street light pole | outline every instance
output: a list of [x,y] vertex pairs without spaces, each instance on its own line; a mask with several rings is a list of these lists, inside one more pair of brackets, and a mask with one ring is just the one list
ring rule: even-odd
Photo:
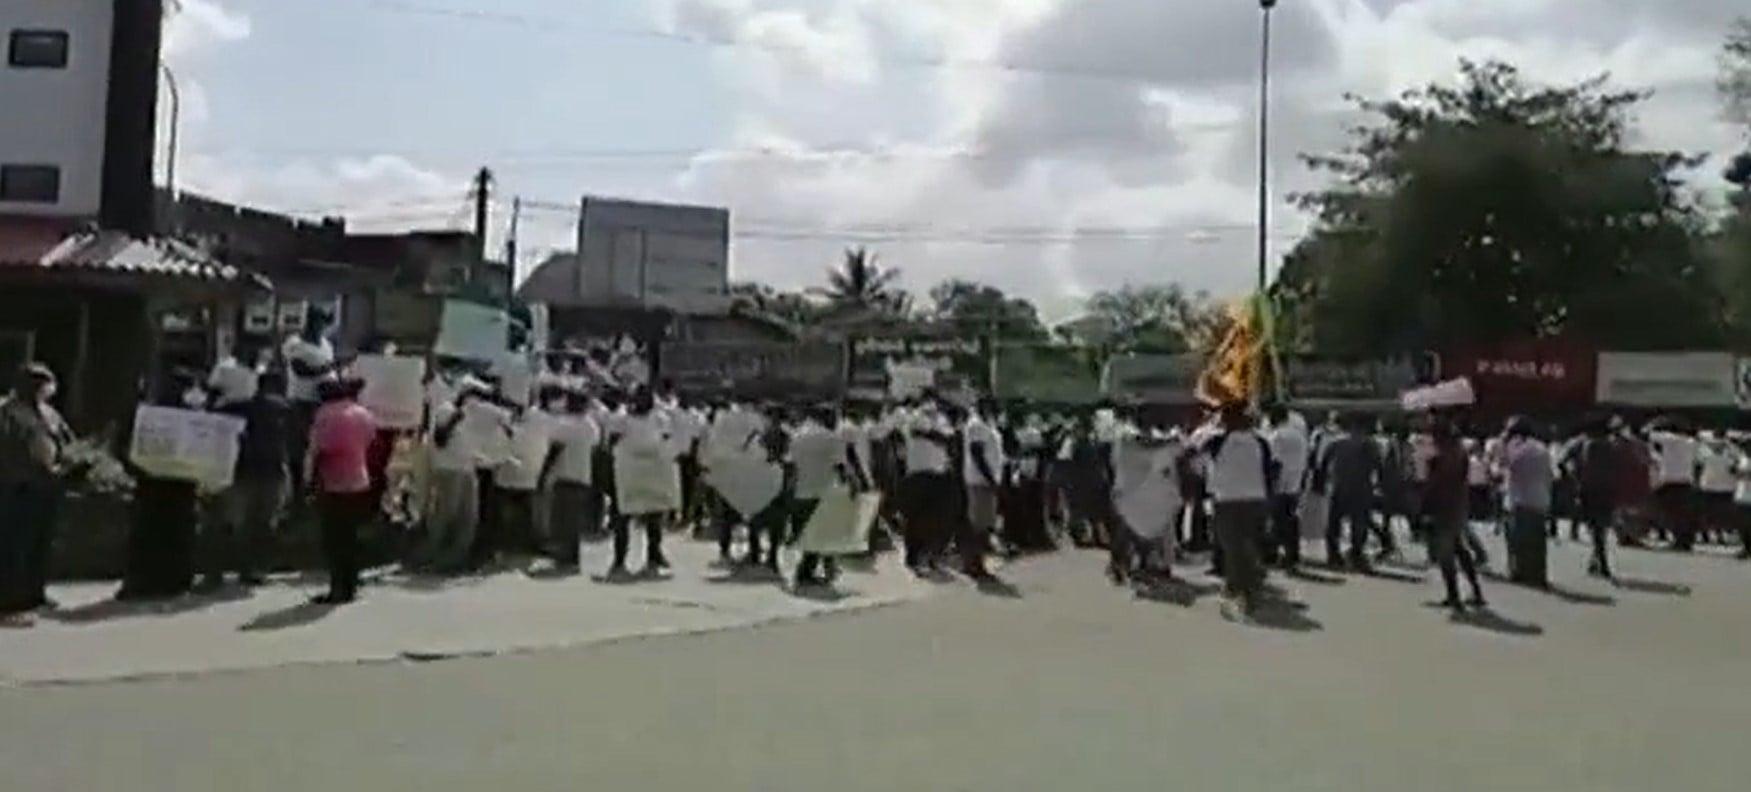
[[1271,63],[1271,13],[1278,0],[1258,0],[1261,11],[1260,46],[1260,69],[1258,107],[1257,214],[1256,287],[1261,300],[1267,287],[1269,200],[1268,192],[1270,67]]
[[177,162],[180,143],[179,139],[181,102],[180,89],[174,73],[169,66],[161,61],[160,66],[168,91],[170,117],[167,133],[167,146],[165,172],[165,189],[168,196],[167,211],[172,215],[171,232],[180,231],[177,185]]

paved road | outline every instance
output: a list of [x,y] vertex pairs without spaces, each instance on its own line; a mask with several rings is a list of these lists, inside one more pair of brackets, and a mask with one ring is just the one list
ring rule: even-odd
[[1631,585],[1619,589],[1579,580],[1580,559],[1566,548],[1555,559],[1566,597],[1494,587],[1498,619],[1460,624],[1421,604],[1435,595],[1435,583],[1376,579],[1291,584],[1308,609],[1257,627],[1226,623],[1208,596],[1189,605],[1132,598],[1101,583],[1097,556],[1068,554],[1011,568],[1012,594],[982,594],[958,584],[921,602],[825,619],[492,658],[426,663],[293,667],[182,679],[0,689],[0,760],[9,790],[557,790],[1043,790],[1555,790],[1742,790],[1751,714],[1751,568],[1722,558],[1639,553],[1622,560]]

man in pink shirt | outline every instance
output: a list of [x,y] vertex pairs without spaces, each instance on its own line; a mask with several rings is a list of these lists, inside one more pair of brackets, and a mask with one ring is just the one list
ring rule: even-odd
[[376,507],[369,468],[370,452],[378,429],[371,412],[356,401],[364,383],[356,379],[322,382],[319,393],[322,402],[312,421],[307,469],[316,493],[323,551],[329,574],[329,591],[313,600],[317,604],[334,605],[349,603],[356,599],[359,571],[357,540],[360,527],[372,517]]

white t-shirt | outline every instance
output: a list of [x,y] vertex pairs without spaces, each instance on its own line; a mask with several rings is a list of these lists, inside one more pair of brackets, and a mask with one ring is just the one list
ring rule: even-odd
[[524,410],[521,417],[511,422],[510,455],[494,470],[494,481],[501,488],[519,491],[533,491],[540,486],[540,477],[557,428],[557,418],[538,407]]
[[1734,491],[1736,485],[1735,470],[1739,455],[1731,445],[1723,442],[1701,444],[1698,455],[1701,469],[1698,479],[1698,488],[1705,492],[1716,493],[1729,493]]
[[873,475],[871,468],[872,464],[872,447],[871,430],[868,424],[848,419],[843,419],[839,428],[839,435],[849,448],[855,452],[866,476]]
[[[477,466],[480,454],[475,444],[476,437],[459,424],[449,434],[447,443],[439,445],[435,437],[432,441],[432,464],[435,469],[449,471],[473,471]],[[445,401],[435,405],[433,409],[433,427],[443,426],[454,417],[458,409],[452,402]]]
[[[970,486],[996,486],[1001,484],[1004,466],[1003,437],[993,425],[978,415],[970,415],[964,427],[963,464],[964,482]],[[974,447],[982,444],[985,461],[995,481],[987,481],[975,464]]]
[[1254,430],[1231,431],[1216,454],[1203,454],[1208,458],[1209,468],[1208,488],[1213,501],[1222,502],[1265,500],[1268,493],[1265,472],[1265,445]]
[[1654,455],[1654,479],[1656,486],[1672,484],[1692,484],[1695,476],[1695,469],[1698,459],[1698,445],[1695,439],[1686,435],[1661,431],[1650,434],[1650,441]]
[[501,406],[483,399],[475,398],[467,401],[462,408],[463,416],[455,431],[466,436],[466,441],[473,451],[476,467],[495,467],[512,456],[509,412]]
[[1751,456],[1741,455],[1735,468],[1738,476],[1737,483],[1734,493],[1734,501],[1739,504],[1751,506]]
[[1305,431],[1296,421],[1292,420],[1269,431],[1268,438],[1274,456],[1281,466],[1277,482],[1277,493],[1285,495],[1299,494],[1309,452],[1309,440]]
[[933,411],[920,410],[907,413],[902,426],[905,433],[904,448],[905,464],[908,474],[924,472],[940,473],[949,471],[950,458],[946,449],[938,441],[922,436],[926,432],[950,432],[952,428],[944,417]]
[[1016,433],[1017,446],[1020,456],[1015,462],[1016,471],[1023,477],[1032,478],[1038,475],[1039,460],[1038,456],[1045,447],[1045,440],[1043,428],[1031,422],[1022,426]]
[[213,403],[216,408],[246,402],[254,398],[258,389],[260,369],[244,366],[234,356],[226,355],[214,366],[208,378],[207,387],[213,394]]
[[795,495],[799,498],[810,499],[822,497],[837,479],[835,468],[845,461],[846,440],[839,432],[831,430],[813,421],[806,421],[792,432],[789,457],[796,468]]
[[578,484],[590,484],[593,480],[593,457],[602,437],[600,428],[592,417],[586,414],[568,414],[561,417],[553,439],[559,450],[559,454],[555,462],[553,476],[556,481]]
[[320,383],[333,377],[331,371],[320,376],[312,377],[300,376],[289,364],[294,361],[301,362],[312,367],[324,368],[332,366],[335,361],[335,355],[331,342],[323,336],[311,342],[299,334],[287,339],[281,348],[282,355],[288,362],[288,397],[295,401],[314,402],[319,399],[318,388]]

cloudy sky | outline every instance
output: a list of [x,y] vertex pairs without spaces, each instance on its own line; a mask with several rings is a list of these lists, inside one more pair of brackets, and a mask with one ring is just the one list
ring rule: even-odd
[[[792,288],[815,284],[846,243],[867,243],[919,289],[946,277],[972,277],[1038,300],[1049,315],[1063,316],[1090,290],[1166,279],[1225,295],[1245,291],[1254,272],[1258,10],[1249,0],[183,0],[166,47],[182,91],[180,186],[224,198],[297,213],[345,214],[369,228],[439,227],[465,222],[466,179],[481,164],[495,168],[506,203],[494,209],[497,234],[508,224],[510,196],[526,199],[520,237],[527,257],[572,244],[572,206],[585,194],[723,204],[734,210],[733,276]],[[1729,0],[1282,0],[1274,18],[1271,248],[1285,250],[1303,224],[1281,197],[1312,183],[1293,155],[1340,143],[1345,91],[1381,95],[1451,75],[1459,57],[1501,57],[1551,81],[1609,71],[1621,84],[1657,90],[1641,121],[1647,142],[1720,156],[1733,150],[1734,134],[1717,121],[1711,86],[1715,48],[1736,3]],[[1702,169],[1708,187],[1720,166]]]

